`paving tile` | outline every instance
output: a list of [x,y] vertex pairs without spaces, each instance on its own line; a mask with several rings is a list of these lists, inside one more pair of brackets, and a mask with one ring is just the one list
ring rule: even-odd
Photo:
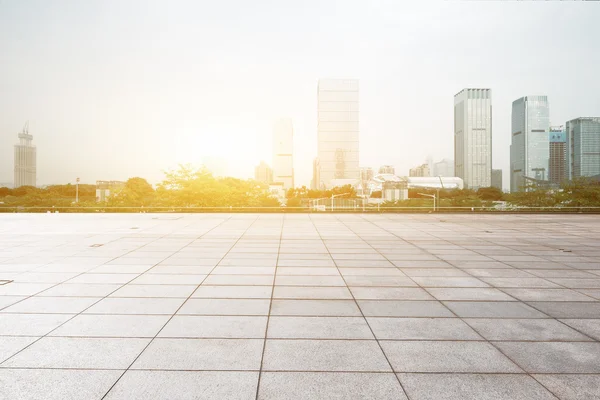
[[504,302],[468,301],[444,301],[443,304],[449,308],[453,312],[460,317],[465,318],[548,318],[547,315],[521,302]]
[[532,378],[522,374],[420,374],[400,373],[398,377],[411,399],[416,400],[434,399],[439,400],[504,400],[508,399],[517,400],[550,400],[555,398],[550,392]]
[[600,340],[600,319],[562,319],[561,321],[588,336],[597,340]]
[[0,394],[0,399],[33,399],[55,400],[78,399],[101,399],[123,372],[116,370],[67,370],[45,369],[11,369],[1,368],[0,373],[0,386],[2,390]]
[[417,287],[418,285],[411,279],[407,277],[399,276],[371,276],[373,275],[361,276],[351,275],[343,277],[348,286],[359,286],[400,287]]
[[7,307],[12,305],[26,298],[25,296],[0,296],[0,310],[2,310]]
[[43,291],[55,285],[56,284],[50,283],[31,283],[14,282],[3,285],[0,285],[0,297],[7,296],[30,296]]
[[401,271],[409,277],[467,277],[470,275],[465,272],[459,269],[455,268],[406,268]]
[[66,283],[72,284],[125,284],[139,276],[139,274],[133,274],[119,273],[115,274],[97,273],[86,273],[74,277],[66,282]]
[[289,300],[283,299],[273,299],[271,306],[271,315],[306,316],[361,316],[360,311],[353,300],[327,300],[293,299]]
[[600,318],[600,302],[529,302],[530,305],[554,318]]
[[374,338],[368,325],[363,317],[327,317],[323,316],[315,317],[308,317],[270,316],[267,338],[281,338],[285,339],[289,338],[334,339],[372,339]]
[[84,312],[91,314],[161,314],[172,315],[183,303],[186,299],[168,298],[105,298],[95,304]]
[[476,278],[468,277],[413,277],[412,279],[419,285],[423,287],[487,287],[491,286],[482,281]]
[[532,289],[528,288],[526,289],[504,289],[505,292],[517,299],[528,302],[535,301],[591,301],[594,299],[590,297],[569,289]]
[[107,296],[121,287],[123,285],[117,284],[87,284],[63,283],[46,290],[39,294],[39,296],[50,297],[102,297]]
[[197,316],[179,315],[173,317],[161,331],[158,337],[187,338],[264,338],[266,330],[267,317],[261,316]]
[[165,324],[170,316],[134,315],[101,315],[83,314],[78,315],[50,333],[49,336],[86,337],[154,337]]
[[456,318],[397,318],[369,317],[367,320],[377,339],[382,340],[481,340],[483,338],[478,334],[464,322]]
[[33,368],[57,368],[100,369],[126,369],[140,353],[151,339],[95,338],[78,338],[44,337],[4,363],[2,367]]
[[333,372],[325,373],[303,372],[264,372],[261,377],[260,389],[258,395],[258,400],[274,400],[279,399],[294,400],[317,399],[357,400],[394,399],[400,400],[407,399],[402,388],[392,373],[337,373]]
[[192,294],[191,298],[264,298],[268,299],[271,298],[272,288],[271,286],[214,286],[202,285]]
[[194,298],[186,301],[177,314],[186,315],[269,315],[270,299],[210,299]]
[[192,294],[197,287],[196,285],[139,285],[129,284],[120,288],[110,295],[110,297],[121,297],[144,298],[142,297],[150,298],[154,297],[159,298],[186,298]]
[[494,301],[513,301],[514,299],[506,294],[494,288],[427,288],[428,292],[438,300],[463,300]]
[[275,284],[281,286],[345,286],[344,280],[339,276],[300,276],[282,276],[278,275],[275,279]]
[[449,372],[462,373],[466,372],[479,373],[518,373],[523,371],[490,344],[483,342],[426,341],[379,341],[382,347],[396,372]]
[[[215,275],[211,274],[203,281],[203,285],[239,285],[243,286],[254,285],[260,285],[271,286],[273,285],[274,277],[269,275]],[[279,270],[278,273],[279,276]]]
[[311,287],[307,286],[305,287],[275,286],[273,293],[273,298],[276,299],[352,299],[352,296],[346,287]]
[[45,313],[64,314],[76,314],[81,312],[100,300],[102,298],[90,297],[31,297],[4,309],[2,312],[11,313],[37,313],[41,314]]
[[513,360],[528,373],[600,373],[600,342],[495,342],[501,351]]
[[469,325],[485,338],[489,340],[542,341],[587,341],[592,340],[558,321],[553,319],[482,319],[470,318],[465,320]]
[[391,300],[358,300],[358,303],[365,316],[388,317],[451,317],[455,315],[451,312],[438,301],[413,301]]
[[133,400],[162,399],[195,400],[223,399],[242,400],[253,399],[256,393],[256,388],[258,381],[258,372],[215,371],[146,371],[128,370],[104,399],[108,400]]
[[379,287],[352,287],[350,289],[356,299],[365,300],[433,300],[433,298],[424,290],[420,288],[401,288]]
[[376,342],[372,340],[277,340],[269,339],[266,343],[263,365],[263,371],[351,371],[362,372],[366,371],[379,372],[390,372],[390,367]]
[[600,375],[580,375],[572,374],[568,375],[548,374],[536,374],[532,376],[540,382],[553,393],[562,400],[600,400]]
[[198,285],[203,282],[206,275],[190,274],[151,274],[148,273],[141,275],[132,281],[131,284],[138,285],[186,285]]
[[532,278],[521,277],[517,278],[480,278],[485,282],[494,287],[505,288],[560,288],[560,286],[547,280],[540,278]]
[[0,335],[11,336],[43,336],[73,317],[73,315],[63,314],[15,314],[5,313],[0,315]]
[[7,359],[31,344],[39,338],[35,337],[14,336],[0,336],[0,363]]
[[178,339],[156,338],[130,368],[135,369],[186,370],[190,371],[197,370],[249,370],[258,371],[260,368],[264,339]]

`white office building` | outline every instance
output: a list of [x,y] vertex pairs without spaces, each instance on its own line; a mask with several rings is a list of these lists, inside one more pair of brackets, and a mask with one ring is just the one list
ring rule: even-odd
[[359,85],[358,80],[346,79],[320,79],[318,85],[318,149],[320,186],[330,188],[338,181],[351,179],[360,179],[359,156]]
[[467,88],[456,94],[454,98],[454,129],[455,175],[463,179],[465,187],[476,190],[481,187],[491,187],[492,153],[492,108],[491,89],[471,89]]
[[529,178],[541,181],[549,180],[549,129],[550,125],[549,106],[547,96],[526,96],[516,100],[512,104],[512,139],[510,149],[510,186],[511,192],[519,191],[525,186]]
[[28,122],[18,136],[20,143],[14,146],[14,188],[17,188],[21,186],[36,186],[36,147],[32,144],[33,136],[29,134]]
[[294,187],[293,151],[293,129],[292,120],[288,118],[276,120],[273,130],[273,146],[272,150],[273,154],[273,183],[283,183],[284,191]]

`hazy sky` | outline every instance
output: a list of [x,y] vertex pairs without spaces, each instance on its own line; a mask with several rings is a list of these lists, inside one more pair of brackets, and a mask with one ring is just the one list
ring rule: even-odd
[[250,177],[261,158],[271,163],[272,122],[279,117],[292,117],[294,126],[296,184],[309,184],[317,145],[316,119],[318,78],[356,78],[360,80],[360,166],[395,165],[399,175],[431,156],[436,160],[453,157],[453,95],[465,87],[490,87],[493,94],[493,165],[504,170],[504,184],[508,187],[511,101],[525,95],[544,94],[549,96],[552,125],[581,116],[600,116],[600,2],[477,2],[323,1],[244,0],[194,1],[145,1],[107,0],[96,1],[0,0],[0,183],[13,181],[13,144],[27,119],[38,150],[38,185],[72,182],[80,175],[82,182],[143,176],[155,183],[162,178],[162,170],[187,162],[197,163],[210,156],[209,164],[226,164],[226,172],[235,176]]

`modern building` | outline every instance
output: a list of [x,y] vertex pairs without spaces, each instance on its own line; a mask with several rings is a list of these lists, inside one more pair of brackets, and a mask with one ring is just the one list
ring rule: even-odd
[[430,176],[430,172],[429,165],[430,164],[426,163],[409,170],[409,176],[412,177],[428,177]]
[[261,161],[259,165],[255,167],[255,180],[259,182],[267,183],[268,184],[272,182],[273,182],[273,171],[267,163],[263,161]]
[[358,80],[348,79],[321,79],[318,84],[318,155],[320,166],[320,180],[326,188],[332,187],[332,181],[342,179],[360,179],[359,158],[359,85]]
[[432,176],[450,177],[454,177],[454,160],[444,159],[438,162],[433,164],[433,172]]
[[549,136],[549,172],[548,176],[550,183],[558,185],[567,178],[567,164],[566,160],[567,154],[567,146],[566,133],[563,125],[556,127],[550,127]]
[[273,182],[282,182],[285,190],[287,190],[294,187],[293,150],[293,129],[292,120],[288,118],[276,120],[273,130]]
[[567,161],[568,175],[569,179],[575,179],[579,177],[590,177],[600,174],[600,117],[582,117],[566,122],[566,129],[567,151]]
[[360,180],[364,182],[370,181],[374,176],[374,172],[372,168],[370,167],[361,167],[360,170]]
[[390,165],[382,165],[379,169],[378,173],[381,174],[395,174],[395,170],[394,166]]
[[463,179],[465,187],[476,190],[480,187],[489,187],[491,183],[492,157],[492,108],[491,89],[477,89],[465,88],[454,96],[454,145],[455,175]]
[[492,169],[491,178],[491,187],[494,187],[502,191],[503,189],[503,176],[502,169]]
[[121,181],[96,181],[96,202],[104,202],[108,200],[112,194],[121,189],[125,186],[125,182]]
[[13,185],[16,189],[21,186],[36,186],[36,147],[32,144],[33,136],[29,134],[29,123],[27,122],[22,131],[18,134],[19,144],[14,146],[14,181]]
[[549,168],[548,164],[549,154],[549,138],[548,134],[550,125],[549,106],[547,96],[526,96],[516,100],[512,104],[512,140],[510,148],[510,192],[520,191],[530,179],[538,181],[544,181],[548,179]]
[[313,173],[311,181],[311,189],[314,190],[321,190],[323,187],[320,176],[320,166],[319,159],[318,157],[313,159]]

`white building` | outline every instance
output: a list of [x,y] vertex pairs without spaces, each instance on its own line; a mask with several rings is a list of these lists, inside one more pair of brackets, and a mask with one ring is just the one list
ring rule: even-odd
[[320,79],[318,85],[318,154],[320,171],[319,173],[321,184],[328,188],[332,187],[331,181],[342,179],[360,179],[359,156],[359,87],[358,80],[344,79]]
[[549,130],[550,124],[548,96],[528,96],[515,100],[512,104],[512,121],[510,155],[510,188],[512,193],[521,189],[526,184],[525,177],[543,181],[549,179]]
[[454,96],[454,132],[455,172],[456,176],[462,178],[466,187],[475,190],[481,187],[491,187],[492,153],[492,114],[491,89],[464,89]]
[[27,122],[22,131],[18,134],[19,144],[14,146],[14,188],[17,188],[21,186],[36,186],[36,147],[32,144],[33,136],[29,134]]
[[294,186],[293,153],[293,127],[291,119],[286,118],[277,120],[274,125],[273,132],[273,146],[272,150],[273,154],[273,182],[281,182],[286,191]]
[[433,164],[433,176],[450,177],[455,177],[454,170],[454,160],[442,159],[442,160]]

